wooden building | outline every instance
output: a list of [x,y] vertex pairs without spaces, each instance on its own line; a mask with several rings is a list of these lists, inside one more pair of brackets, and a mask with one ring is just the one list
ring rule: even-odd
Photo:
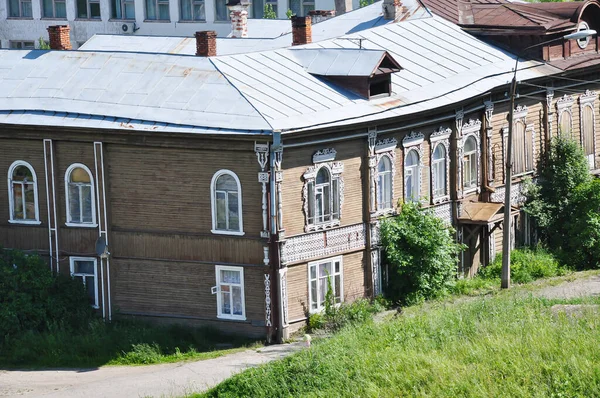
[[[419,201],[457,229],[457,239],[470,247],[462,256],[458,275],[472,275],[501,251],[505,158],[509,100],[505,95],[516,57],[474,36],[440,17],[428,16],[385,25],[317,43],[224,56],[207,57],[110,51],[0,51],[0,170],[7,174],[8,189],[0,192],[0,245],[43,254],[55,272],[69,273],[86,284],[91,302],[106,319],[123,316],[213,325],[227,332],[282,338],[303,325],[309,315],[322,309],[329,276],[338,302],[377,295],[385,288],[385,271],[380,264],[378,220],[395,213],[403,201]],[[523,179],[534,176],[551,137],[560,131],[579,140],[589,156],[592,173],[600,168],[597,85],[598,38],[586,42],[560,41],[563,48],[580,48],[552,61],[519,61],[519,96],[515,113],[513,201],[510,207],[516,221],[512,230],[518,244],[528,242],[534,233],[529,221],[521,212]],[[582,21],[595,28],[585,12],[563,32],[575,31]],[[98,253],[95,246],[100,237],[108,244],[106,253]],[[297,30],[310,28],[310,19],[295,26]],[[385,3],[386,15],[393,14],[390,3]],[[587,1],[585,7],[598,8],[597,2]],[[541,46],[539,58],[551,50]],[[552,31],[550,39],[564,34]],[[307,30],[297,37],[311,37]]]

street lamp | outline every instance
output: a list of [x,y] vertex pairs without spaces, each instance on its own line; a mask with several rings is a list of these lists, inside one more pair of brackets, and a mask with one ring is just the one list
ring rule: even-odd
[[503,223],[504,227],[503,240],[502,270],[501,277],[501,288],[510,288],[510,270],[511,232],[512,228],[511,221],[511,205],[512,151],[512,142],[514,119],[514,106],[517,82],[516,78],[519,59],[524,52],[532,48],[536,47],[560,40],[577,40],[592,36],[596,34],[595,30],[585,29],[561,37],[535,44],[525,48],[518,53],[516,58],[514,71],[510,89],[510,98],[509,121],[507,144],[506,163],[505,193],[504,208],[504,219]]

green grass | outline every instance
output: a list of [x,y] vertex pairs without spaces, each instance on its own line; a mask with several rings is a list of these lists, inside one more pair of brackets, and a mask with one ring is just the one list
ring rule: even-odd
[[517,290],[460,302],[433,302],[405,309],[403,315],[388,322],[345,329],[330,339],[313,342],[313,347],[285,359],[246,371],[231,378],[201,396],[212,397],[272,397],[293,396],[316,397],[386,397],[391,396],[440,397],[600,397],[600,318],[597,313],[587,312],[577,318],[553,314],[549,307],[556,303],[583,303],[600,304],[600,298],[579,299],[575,301],[539,299],[527,296]]
[[[26,332],[18,336],[8,338],[0,347],[0,368],[21,368],[96,367],[104,365],[140,365],[177,362],[176,361],[209,359],[248,348],[257,344],[253,341],[243,338],[228,335],[211,328],[191,328],[178,325],[166,326],[153,325],[135,321],[122,320],[107,324],[100,320],[94,320],[85,331],[75,332],[67,332],[59,327],[52,327],[46,332]],[[222,344],[227,344],[226,350]]]

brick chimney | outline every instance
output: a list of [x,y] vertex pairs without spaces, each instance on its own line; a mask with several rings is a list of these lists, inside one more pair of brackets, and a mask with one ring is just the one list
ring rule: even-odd
[[248,0],[229,0],[226,5],[230,13],[230,18],[232,26],[231,38],[243,38],[248,37],[248,10],[250,3]]
[[396,21],[406,12],[406,8],[402,4],[401,0],[383,0],[383,4],[382,4],[384,19]]
[[335,0],[335,9],[336,13],[338,16],[350,11],[352,11],[352,0]]
[[291,16],[292,26],[292,33],[293,39],[292,46],[307,44],[312,42],[311,16],[302,17],[296,16]]
[[308,13],[311,18],[311,24],[315,24],[324,21],[333,17],[335,17],[337,11],[333,10],[312,10]]
[[56,25],[54,26],[48,26],[47,30],[49,34],[49,45],[52,50],[71,50],[72,48],[70,38],[70,27],[67,25]]
[[216,44],[216,39],[217,35],[215,31],[199,31],[195,33],[196,43],[196,56],[208,57],[212,57],[217,55]]

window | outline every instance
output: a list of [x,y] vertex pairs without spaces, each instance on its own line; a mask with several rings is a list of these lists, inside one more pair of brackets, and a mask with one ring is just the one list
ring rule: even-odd
[[437,144],[433,152],[432,160],[433,190],[433,194],[434,198],[438,197],[447,196],[446,179],[446,147],[442,144]]
[[512,146],[512,154],[513,174],[516,175],[533,170],[533,147],[530,133],[528,138],[525,124],[520,120],[515,122]]
[[153,20],[168,21],[170,20],[169,5],[169,0],[145,0],[146,8],[146,20]]
[[13,49],[35,49],[35,45],[34,41],[12,41],[11,39],[10,44],[10,48]]
[[238,178],[236,174],[228,170],[219,170],[213,177],[211,182],[212,202],[211,200],[212,209],[213,233],[239,235],[243,235],[242,212],[242,203],[241,186]]
[[340,216],[340,205],[339,182],[338,178],[333,178],[328,167],[324,166],[319,168],[314,182],[308,184],[308,224],[324,224],[335,220],[339,220]]
[[392,166],[390,158],[387,156],[382,156],[377,166],[377,210],[391,209],[393,205],[392,178]]
[[315,9],[315,0],[290,0],[290,8],[294,15],[301,16],[307,16],[309,12]]
[[219,318],[245,320],[244,277],[242,267],[216,266],[217,298],[217,314]]
[[32,9],[31,0],[8,0],[8,18],[32,18]]
[[415,202],[419,200],[420,194],[419,161],[420,163],[419,155],[416,150],[409,150],[406,156],[404,164],[405,197],[405,202]]
[[182,21],[201,21],[205,20],[205,5],[204,0],[181,0],[180,3],[181,15],[180,17]]
[[73,278],[81,280],[85,288],[91,305],[95,308],[99,308],[98,291],[97,260],[96,258],[75,257],[70,257],[70,273]]
[[588,158],[588,162],[591,168],[594,169],[594,157],[595,153],[594,144],[594,111],[592,105],[586,105],[582,107],[582,133],[583,147],[585,154]]
[[229,16],[229,12],[226,6],[227,0],[216,0],[215,6],[215,10],[216,14],[215,19],[217,21],[228,21],[230,17]]
[[325,300],[329,285],[331,286],[335,303],[341,303],[343,299],[342,256],[330,259],[317,261],[309,263],[309,290],[310,312],[317,312],[324,309]]
[[[572,117],[570,112],[566,110],[565,110],[560,113],[559,120],[559,133],[563,134],[567,136],[571,136],[572,128]],[[576,138],[575,138],[578,143],[580,141]]]
[[101,17],[100,8],[100,4],[99,0],[76,0],[77,8],[77,18],[82,19],[100,19]]
[[477,166],[477,144],[475,139],[473,136],[469,136],[466,140],[464,145],[463,164],[463,189],[472,189],[477,187],[477,177],[478,173]]
[[94,202],[94,192],[92,175],[89,169],[83,164],[73,164],[67,170],[65,174],[66,199],[67,217],[67,225],[72,226],[96,226],[96,218]]
[[111,17],[114,19],[119,19],[134,20],[135,16],[134,1],[132,0],[111,0]]
[[16,161],[10,166],[8,176],[10,223],[24,223],[39,224],[38,204],[37,181],[35,172],[31,165],[23,161]]
[[44,18],[66,18],[66,4],[65,0],[42,0],[42,10]]

